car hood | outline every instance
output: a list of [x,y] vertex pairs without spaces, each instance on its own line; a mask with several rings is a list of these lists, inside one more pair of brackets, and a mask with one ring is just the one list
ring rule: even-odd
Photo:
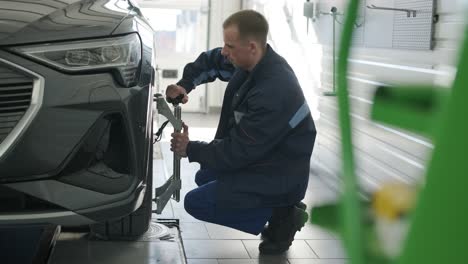
[[5,1],[0,1],[0,45],[11,45],[64,40],[105,36],[110,35],[128,13],[128,2],[120,0],[68,0],[64,1],[50,0],[24,0],[20,1],[10,0]]

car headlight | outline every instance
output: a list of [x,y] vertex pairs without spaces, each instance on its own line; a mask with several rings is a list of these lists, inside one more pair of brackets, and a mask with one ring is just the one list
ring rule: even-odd
[[131,34],[125,36],[100,39],[43,44],[17,47],[13,48],[13,50],[24,55],[66,72],[86,72],[98,70],[110,70],[114,72],[117,79],[121,84],[127,87],[135,84],[138,80],[137,76],[141,58],[141,43],[137,34]]

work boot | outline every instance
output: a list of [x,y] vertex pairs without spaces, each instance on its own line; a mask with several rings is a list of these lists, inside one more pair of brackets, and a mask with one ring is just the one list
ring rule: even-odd
[[259,246],[259,250],[261,254],[280,254],[288,250],[292,243],[294,239],[296,232],[300,230],[304,226],[308,219],[308,214],[303,210],[295,206],[280,208],[278,214],[284,217],[276,219],[271,224],[271,237],[261,242]]
[[[269,223],[267,226],[261,233],[262,240],[263,239],[270,239],[271,241],[272,235],[272,222],[274,223],[276,219],[274,219],[279,217],[278,213],[273,213],[273,214],[270,221],[269,219]],[[296,207],[304,211],[306,210],[307,206],[303,202],[299,201],[299,202],[295,204]],[[299,232],[301,229],[300,227]]]

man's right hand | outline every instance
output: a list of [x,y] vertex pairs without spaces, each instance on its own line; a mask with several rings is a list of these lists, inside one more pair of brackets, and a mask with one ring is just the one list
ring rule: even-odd
[[188,96],[186,90],[181,86],[174,84],[170,84],[172,85],[167,86],[166,91],[166,101],[168,97],[169,98],[173,99],[177,98],[180,95],[182,94],[183,95],[182,102],[184,104],[188,102]]

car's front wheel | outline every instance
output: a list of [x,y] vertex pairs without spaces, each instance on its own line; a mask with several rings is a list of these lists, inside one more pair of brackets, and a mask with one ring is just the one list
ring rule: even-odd
[[135,239],[144,234],[149,229],[152,213],[152,199],[153,189],[152,185],[153,173],[153,144],[151,143],[147,176],[146,191],[142,205],[134,212],[120,219],[99,223],[91,226],[91,236],[101,239],[108,240],[128,240]]

